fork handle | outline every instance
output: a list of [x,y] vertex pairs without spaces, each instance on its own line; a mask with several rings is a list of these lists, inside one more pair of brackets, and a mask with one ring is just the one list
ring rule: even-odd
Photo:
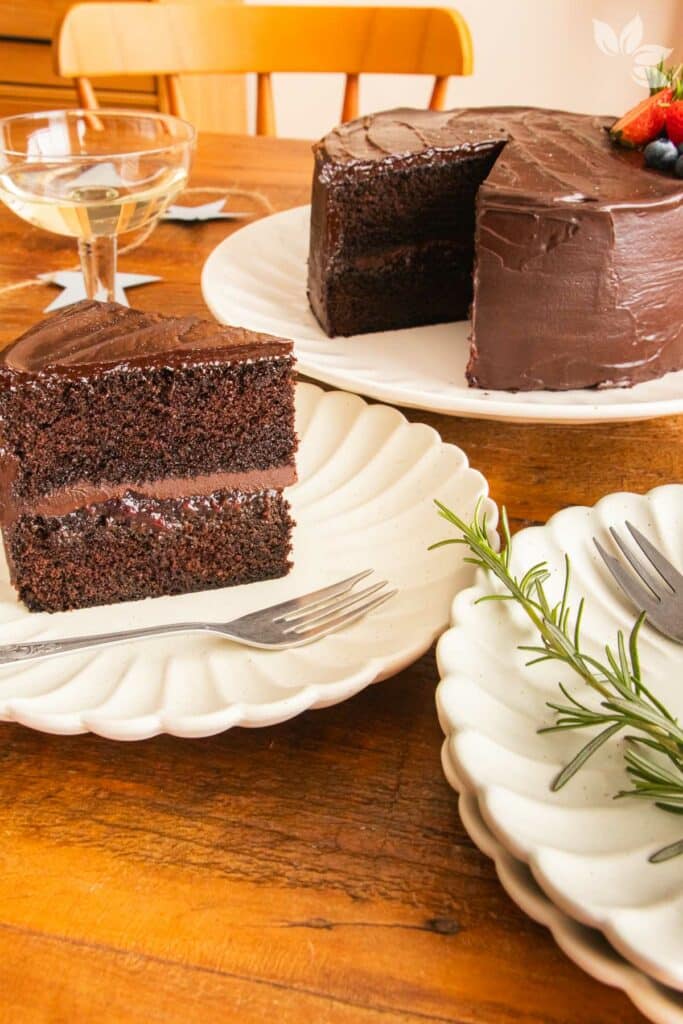
[[55,641],[39,641],[4,645],[0,646],[0,666],[44,657],[72,653],[97,647],[123,643],[128,641],[177,633],[218,631],[217,627],[208,624],[196,623],[181,623],[140,628],[103,634],[96,634]]

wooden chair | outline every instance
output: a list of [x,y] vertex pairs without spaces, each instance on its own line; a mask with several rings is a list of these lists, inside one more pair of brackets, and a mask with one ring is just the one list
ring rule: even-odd
[[429,108],[444,109],[448,76],[472,73],[472,42],[466,21],[456,10],[442,8],[267,6],[164,4],[140,2],[79,3],[67,11],[55,40],[55,67],[61,76],[75,79],[80,101],[85,108],[97,109],[97,101],[89,77],[153,74],[163,76],[170,113],[187,116],[177,75],[212,73],[257,73],[256,133],[262,135],[275,135],[275,120],[271,79],[271,72],[344,72],[346,79],[341,118],[346,121],[358,116],[359,75],[363,73],[409,73],[435,76]]

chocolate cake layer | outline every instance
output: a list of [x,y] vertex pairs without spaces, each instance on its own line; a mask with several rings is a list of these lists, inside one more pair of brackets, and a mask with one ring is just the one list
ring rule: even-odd
[[[423,245],[399,246],[385,251],[380,258],[375,253],[358,257],[330,273],[324,287],[325,327],[331,335],[354,335],[362,323],[364,331],[377,331],[414,326],[427,323],[461,319],[467,315],[472,296],[471,251],[467,254],[450,242],[434,241]],[[465,272],[458,270],[462,262],[468,268]],[[424,280],[430,280],[430,289],[424,287]]]
[[225,490],[202,496],[160,500],[131,493],[60,516],[23,514],[2,530],[14,581],[21,598],[32,611],[56,611],[243,584],[284,575],[289,571],[291,520],[288,503],[279,491],[271,490],[247,494]]
[[280,576],[288,571],[292,521],[283,489],[296,481],[292,343],[195,319],[141,313],[118,305],[82,302],[39,324],[0,354],[0,523],[13,582],[30,609],[53,611],[231,585]]
[[[505,389],[568,388],[637,383],[683,366],[683,291],[678,285],[682,263],[679,240],[683,226],[683,184],[675,177],[644,167],[642,154],[613,147],[605,129],[614,119],[527,108],[484,108],[445,112],[394,109],[341,125],[315,146],[309,285],[311,307],[327,333],[360,333],[386,325],[400,327],[446,319],[443,313],[455,307],[465,316],[464,303],[444,301],[444,276],[459,297],[475,257],[472,352],[467,375],[474,386]],[[400,267],[393,271],[395,244],[419,246],[436,239],[453,243],[445,273],[417,266],[410,300],[401,305]],[[366,315],[358,280],[365,274]],[[372,260],[372,274],[366,273],[361,260]],[[386,273],[378,271],[386,252]]]
[[[191,318],[162,320],[121,306],[85,302],[45,320],[0,354],[0,445],[4,453],[0,467],[0,490],[26,501],[87,479],[91,484],[132,482],[224,472],[244,472],[294,464],[295,446],[291,343],[230,328],[200,323]],[[206,350],[181,346],[190,336],[203,339]],[[136,351],[124,327],[128,321],[142,348]],[[154,358],[152,344],[159,344],[159,354]]]

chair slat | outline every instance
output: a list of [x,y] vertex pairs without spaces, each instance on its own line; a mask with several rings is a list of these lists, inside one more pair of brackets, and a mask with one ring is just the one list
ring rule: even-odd
[[341,116],[341,121],[344,122],[352,120],[358,117],[359,109],[359,75],[354,73],[346,74],[344,95]]
[[276,132],[275,114],[271,75],[266,72],[258,73],[257,80],[256,135],[274,136]]
[[75,84],[80,106],[85,109],[92,110],[97,109],[98,103],[94,89],[89,78],[80,76],[75,79]]
[[187,118],[187,111],[185,102],[177,74],[165,75],[166,85],[170,112],[176,116],[183,118]]
[[444,110],[447,100],[447,89],[449,76],[435,76],[434,84],[429,103],[429,109],[434,110]]

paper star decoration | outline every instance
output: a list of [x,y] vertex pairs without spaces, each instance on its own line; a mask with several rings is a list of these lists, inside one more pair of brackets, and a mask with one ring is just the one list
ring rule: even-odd
[[239,219],[249,215],[241,212],[231,212],[224,210],[225,198],[201,205],[188,206],[172,205],[166,210],[161,219],[187,222],[216,220],[217,219]]
[[[57,285],[63,289],[60,295],[45,308],[44,312],[50,312],[86,298],[85,285],[81,271],[62,271],[39,274],[38,278],[43,281]],[[125,292],[125,289],[161,280],[159,276],[125,273],[117,273],[115,283],[115,300],[124,305],[129,305]]]

